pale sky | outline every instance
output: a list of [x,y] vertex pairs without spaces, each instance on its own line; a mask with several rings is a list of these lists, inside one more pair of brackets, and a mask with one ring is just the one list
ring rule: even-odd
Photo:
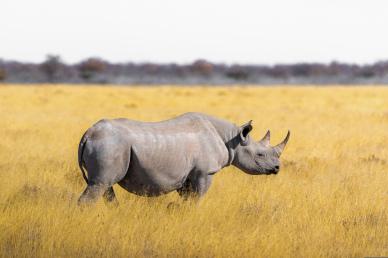
[[67,62],[77,62],[88,57],[99,57],[115,62],[135,61],[168,62],[186,63],[202,58],[215,62],[264,64],[303,62],[329,62],[334,60],[364,64],[380,60],[388,60],[388,0],[295,0],[291,1],[269,0],[262,1],[258,0],[152,0],[112,0],[108,1],[90,0],[2,0],[0,7],[0,58],[6,59],[41,62],[47,53],[58,54]]

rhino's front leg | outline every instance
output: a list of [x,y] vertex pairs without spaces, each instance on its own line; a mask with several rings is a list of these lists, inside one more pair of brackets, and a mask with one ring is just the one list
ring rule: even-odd
[[212,175],[204,174],[206,175],[200,175],[194,178],[191,178],[187,179],[182,188],[178,189],[178,192],[181,197],[185,200],[186,200],[190,197],[194,197],[194,198],[198,199],[204,195],[208,190],[211,184],[212,180]]
[[212,176],[210,175],[204,175],[206,176],[202,176],[198,177],[194,185],[194,191],[197,196],[198,194],[198,197],[202,197],[208,190],[211,184],[212,180]]

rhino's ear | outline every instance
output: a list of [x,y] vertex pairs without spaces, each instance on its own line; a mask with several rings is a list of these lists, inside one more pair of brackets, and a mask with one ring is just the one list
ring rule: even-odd
[[252,120],[250,120],[250,121],[240,127],[240,135],[239,133],[241,140],[242,144],[247,144],[248,140],[248,135],[249,133],[253,128],[251,124],[252,122]]

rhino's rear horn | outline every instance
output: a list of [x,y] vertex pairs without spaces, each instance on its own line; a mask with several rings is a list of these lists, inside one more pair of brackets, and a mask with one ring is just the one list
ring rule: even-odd
[[274,147],[275,150],[278,154],[280,156],[284,149],[289,139],[290,135],[290,131],[288,129],[288,132],[284,140],[279,144]]
[[266,146],[269,146],[270,144],[270,130],[268,130],[265,135],[259,142]]

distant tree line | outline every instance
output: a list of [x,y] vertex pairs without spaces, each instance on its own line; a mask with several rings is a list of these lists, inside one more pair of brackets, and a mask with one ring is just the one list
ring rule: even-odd
[[388,61],[383,61],[368,65],[361,65],[333,62],[328,64],[316,63],[281,64],[271,66],[265,65],[241,65],[237,64],[231,65],[217,64],[204,60],[198,60],[190,64],[180,65],[176,64],[136,63],[111,63],[99,58],[89,58],[75,64],[65,64],[58,55],[48,55],[45,61],[39,64],[0,60],[0,82],[15,83],[78,83],[121,84],[212,84],[216,85],[231,84],[350,84],[388,84]]

